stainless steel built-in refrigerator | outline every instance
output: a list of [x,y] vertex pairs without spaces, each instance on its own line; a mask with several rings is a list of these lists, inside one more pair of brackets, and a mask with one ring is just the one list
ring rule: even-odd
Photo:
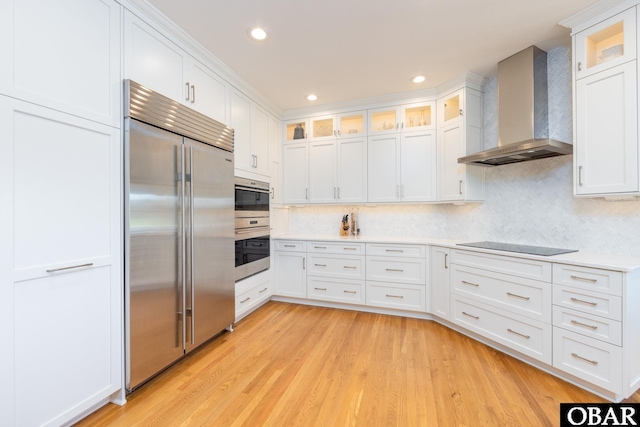
[[126,389],[132,390],[191,350],[232,325],[235,317],[234,196],[233,130],[220,123],[127,79],[125,83],[125,144],[124,149],[125,171],[125,292],[126,356]]

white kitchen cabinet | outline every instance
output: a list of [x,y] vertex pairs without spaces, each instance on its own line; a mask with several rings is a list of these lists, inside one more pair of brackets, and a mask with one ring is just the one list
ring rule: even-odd
[[637,51],[636,20],[636,8],[631,8],[603,20],[592,26],[574,35],[575,78],[580,79],[636,59]]
[[366,111],[363,110],[333,115],[310,117],[308,120],[310,131],[308,138],[310,140],[332,140],[336,138],[345,138],[366,135]]
[[636,193],[639,189],[638,128],[637,85],[638,77],[636,60],[589,76],[576,81],[576,122],[574,151],[575,171],[575,195],[608,195],[630,193]]
[[293,143],[305,141],[308,139],[309,120],[306,118],[301,119],[291,120],[283,122],[284,136],[284,143]]
[[269,300],[272,294],[272,274],[271,269],[267,271],[257,274],[235,283],[236,296],[235,299],[235,321],[237,322],[258,308]]
[[478,166],[459,164],[458,158],[480,151],[482,147],[483,118],[482,93],[472,88],[464,87],[438,99],[438,136],[437,140],[438,150],[438,201],[479,201],[484,199],[484,169]]
[[229,95],[226,82],[207,67],[144,21],[125,10],[124,29],[124,77],[135,81],[174,100],[190,107],[223,123],[228,123],[229,119],[227,112]]
[[234,165],[235,169],[267,176],[269,172],[269,114],[239,91],[232,89],[230,99],[230,125],[234,130]]
[[229,123],[229,91],[227,83],[219,76],[203,64],[194,59],[190,59],[188,81],[191,91],[191,95],[188,101],[189,105],[196,110],[224,124]]
[[268,176],[269,172],[269,114],[263,109],[253,102],[251,108],[251,138],[250,147],[252,172]]
[[564,21],[562,25],[571,26],[573,31],[574,125],[574,195],[589,197],[623,198],[640,195],[640,165],[638,157],[638,82],[637,55],[638,41],[637,24],[639,12],[635,6],[625,9],[621,5],[597,14],[578,14]]
[[426,246],[417,244],[400,244],[366,243],[366,305],[371,306],[423,312],[427,312],[427,265]]
[[0,361],[0,410],[7,425],[63,425],[95,406],[107,402],[122,386],[122,325],[123,313],[121,237],[122,233],[121,166],[121,133],[119,129],[9,98],[0,95],[0,125],[4,131],[4,142],[0,147],[2,209],[0,215],[0,253],[3,260],[0,268],[2,312],[1,334],[6,340]]
[[307,278],[307,298],[316,300],[365,305],[365,245],[361,243],[307,242],[308,263]]
[[305,245],[298,245],[298,242],[291,242],[288,246],[292,246],[291,250],[283,250],[289,242],[284,241],[280,241],[282,248],[277,247],[275,253],[275,276],[274,295],[280,296],[302,298],[306,298],[307,294],[307,288],[306,284],[307,278],[307,255],[305,251]]
[[305,142],[294,144],[287,144],[283,146],[283,203],[288,204],[305,204],[309,203],[309,144]]
[[435,132],[429,130],[372,136],[368,138],[368,202],[393,202],[404,201],[411,202],[436,200],[436,143]]
[[309,169],[310,203],[361,203],[367,201],[367,142],[365,137],[359,138],[349,138],[320,141],[313,141],[309,143]]
[[120,5],[113,0],[65,0],[54,2],[43,0],[29,0],[9,1],[0,3],[0,52],[3,62],[0,72],[0,93],[119,128],[121,121],[121,52]]
[[271,188],[270,190],[271,196],[271,205],[276,206],[281,206],[283,201],[281,173],[282,155],[281,121],[273,116],[269,116],[269,172]]
[[387,134],[397,132],[413,131],[429,129],[434,129],[436,124],[435,115],[435,102],[431,101],[414,103],[396,106],[378,108],[369,110],[368,119],[369,127],[368,134],[371,135]]
[[437,316],[446,320],[450,320],[450,271],[449,267],[450,263],[450,250],[446,248],[434,246],[430,248],[431,252],[431,276],[429,285],[430,289],[430,304],[429,311]]

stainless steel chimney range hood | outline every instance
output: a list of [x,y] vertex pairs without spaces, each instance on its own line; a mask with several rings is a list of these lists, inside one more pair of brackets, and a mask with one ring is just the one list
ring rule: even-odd
[[498,102],[499,116],[498,120],[499,138],[498,147],[457,159],[459,163],[486,166],[496,166],[563,155],[572,154],[573,145],[549,138],[548,117],[547,70],[547,54],[535,46],[530,47],[498,63]]

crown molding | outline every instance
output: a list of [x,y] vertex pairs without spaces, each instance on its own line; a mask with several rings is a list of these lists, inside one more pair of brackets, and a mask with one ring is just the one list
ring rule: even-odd
[[[640,3],[640,0],[600,0],[587,7],[573,15],[559,22],[559,25],[572,29],[572,34],[578,32],[595,24],[608,16],[611,16],[635,6]],[[606,12],[607,16],[601,16]]]

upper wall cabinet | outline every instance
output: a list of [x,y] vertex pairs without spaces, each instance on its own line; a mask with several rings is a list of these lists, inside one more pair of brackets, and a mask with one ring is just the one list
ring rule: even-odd
[[121,75],[120,6],[113,0],[63,0],[54,2],[45,0],[9,0],[0,2],[0,51],[3,61],[0,71],[0,93],[119,128],[121,121]]
[[304,140],[322,141],[323,140],[332,140],[337,138],[358,137],[365,136],[367,131],[367,114],[365,110],[338,114],[312,117],[287,121],[284,123],[285,137],[284,142],[300,142]]
[[236,170],[240,170],[267,176],[269,175],[269,114],[241,93],[234,89],[231,94],[230,113],[230,126],[234,128],[234,157]]
[[464,165],[458,163],[458,158],[479,151],[482,147],[483,135],[483,110],[482,106],[483,98],[482,93],[472,88],[465,87],[438,98],[438,201],[476,201],[484,199],[484,168],[479,166]]
[[404,131],[409,131],[429,129],[435,128],[435,102],[429,102],[417,103],[374,109],[369,111],[368,119],[369,121],[369,135],[383,134]]
[[579,32],[575,36],[575,77],[579,79],[636,59],[636,13],[634,7],[623,12],[604,20],[584,31]]
[[228,102],[229,96],[226,82],[207,67],[201,63],[149,25],[127,11],[125,15],[124,50],[124,64],[125,78],[131,79],[151,89],[188,106],[208,116],[225,124],[229,123],[228,110]]
[[307,139],[318,141],[338,138],[355,137],[366,135],[366,111],[356,111],[347,113],[309,118],[310,132]]
[[621,198],[640,194],[638,127],[638,108],[637,29],[637,11],[634,7],[617,13],[606,12],[594,18],[595,24],[578,26],[573,35],[574,59],[574,195],[581,196]]
[[284,124],[284,142],[287,143],[303,142],[309,139],[308,138],[309,120],[305,118],[306,119],[300,119],[285,121]]

